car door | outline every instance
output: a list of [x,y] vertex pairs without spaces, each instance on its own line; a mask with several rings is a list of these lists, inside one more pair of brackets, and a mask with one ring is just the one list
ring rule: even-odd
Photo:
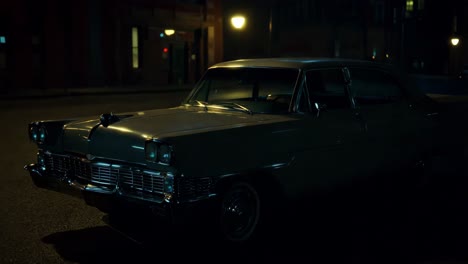
[[297,111],[300,117],[296,124],[297,130],[291,141],[295,147],[293,163],[287,168],[286,177],[283,185],[288,193],[294,196],[300,196],[321,191],[329,192],[336,187],[350,184],[354,176],[359,175],[356,164],[361,159],[353,153],[359,146],[365,132],[365,125],[357,116],[349,95],[343,76],[343,68],[330,68],[305,71],[303,78],[303,85],[298,97]]
[[352,80],[351,92],[362,118],[366,120],[367,128],[365,144],[362,145],[363,157],[368,161],[367,174],[371,175],[380,174],[391,174],[400,173],[402,168],[406,168],[413,165],[422,158],[432,135],[432,129],[424,113],[413,104],[409,95],[405,92],[404,88],[392,74],[384,70],[367,68],[351,67],[350,71]]

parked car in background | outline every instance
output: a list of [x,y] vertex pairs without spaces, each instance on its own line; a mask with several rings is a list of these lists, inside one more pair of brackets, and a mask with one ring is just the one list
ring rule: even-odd
[[262,224],[275,220],[280,215],[291,218],[287,209],[298,208],[313,213],[313,205],[323,203],[326,199],[320,198],[339,192],[355,193],[388,191],[393,195],[401,195],[394,187],[411,186],[421,178],[411,170],[421,167],[427,159],[441,147],[438,140],[438,109],[434,103],[417,89],[410,87],[387,65],[364,61],[336,59],[274,58],[270,59],[246,59],[220,63],[210,67],[184,102],[179,107],[121,114],[105,113],[100,116],[54,121],[36,121],[29,124],[29,136],[38,146],[37,161],[25,167],[38,187],[74,194],[84,198],[88,204],[105,212],[125,214],[127,208],[137,208],[149,212],[157,218],[170,219],[173,223],[188,222],[195,218],[209,219],[205,223],[227,242],[246,242],[256,237]]

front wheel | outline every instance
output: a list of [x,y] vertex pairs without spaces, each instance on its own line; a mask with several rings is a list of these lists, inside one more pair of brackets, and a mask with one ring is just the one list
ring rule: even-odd
[[222,233],[225,239],[232,242],[244,242],[250,240],[256,231],[259,222],[261,209],[259,194],[251,184],[247,182],[239,182],[232,185],[224,194],[221,201],[220,224]]

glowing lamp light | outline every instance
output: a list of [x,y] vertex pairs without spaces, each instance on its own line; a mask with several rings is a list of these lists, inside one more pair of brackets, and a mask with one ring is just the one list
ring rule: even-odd
[[451,38],[451,43],[453,46],[457,46],[459,44],[460,40],[459,38]]
[[171,36],[171,35],[175,34],[175,30],[173,29],[165,29],[164,32],[167,36]]
[[245,25],[245,17],[241,16],[233,16],[231,19],[231,23],[234,28],[237,29],[242,29]]

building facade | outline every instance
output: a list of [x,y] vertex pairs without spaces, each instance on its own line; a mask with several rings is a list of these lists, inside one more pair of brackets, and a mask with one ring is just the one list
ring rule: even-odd
[[[235,4],[225,3],[225,57],[229,59],[241,57],[297,56],[327,57],[338,57],[371,60],[396,64],[407,72],[440,75],[450,75],[460,70],[463,64],[468,64],[468,46],[463,39],[467,37],[468,17],[468,2],[463,0],[448,0],[443,2],[434,0],[291,0],[289,1],[256,1],[255,5],[246,0]],[[230,25],[229,17],[235,14],[244,14],[247,21],[245,28],[241,31],[233,29]],[[456,47],[450,44],[450,38],[455,35],[461,39]]]
[[[468,64],[468,30],[468,2],[463,0],[449,0],[445,1],[423,0],[404,0],[405,8],[405,14],[403,19],[404,39],[406,64],[410,72],[440,75],[456,76],[461,70],[464,64]],[[451,40],[454,38],[460,39],[457,45],[453,45]]]
[[67,1],[55,0],[34,1],[30,0],[19,0],[0,2],[0,90],[7,92],[13,89],[37,89],[137,84],[148,85],[193,83],[207,67],[221,60],[223,56],[222,44],[223,40],[221,2],[217,0],[174,0],[170,1],[146,0],[71,0]]

